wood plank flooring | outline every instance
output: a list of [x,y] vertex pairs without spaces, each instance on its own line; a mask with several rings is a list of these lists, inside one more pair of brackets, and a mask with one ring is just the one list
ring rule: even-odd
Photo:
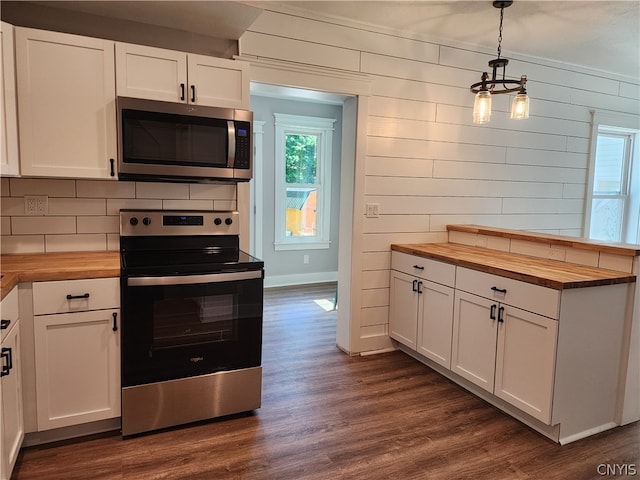
[[640,471],[640,424],[615,429],[565,446],[555,444],[401,352],[349,358],[335,347],[335,312],[322,310],[313,300],[333,298],[335,286],[331,285],[266,290],[263,359],[263,405],[253,413],[169,429],[124,440],[116,433],[48,447],[33,447],[22,450],[13,478],[21,480],[203,479],[266,480],[390,479],[479,480],[555,479],[576,480],[625,477],[601,476],[597,469],[599,464],[632,464]]

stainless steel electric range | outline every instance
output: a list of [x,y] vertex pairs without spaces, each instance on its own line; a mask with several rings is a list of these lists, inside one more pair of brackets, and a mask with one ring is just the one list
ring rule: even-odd
[[263,262],[240,250],[238,213],[225,211],[145,211],[123,210],[120,214],[121,284],[122,329],[121,333],[122,413],[122,432],[123,436],[256,409],[261,406],[261,377],[263,290]]

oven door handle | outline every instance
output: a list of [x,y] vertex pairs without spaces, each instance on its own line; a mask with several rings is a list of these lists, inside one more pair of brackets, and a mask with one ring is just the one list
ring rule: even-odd
[[225,272],[212,274],[194,275],[174,276],[152,277],[135,277],[127,278],[127,286],[138,286],[179,285],[190,284],[213,283],[227,282],[252,279],[261,279],[263,274],[263,270],[251,270],[253,271]]

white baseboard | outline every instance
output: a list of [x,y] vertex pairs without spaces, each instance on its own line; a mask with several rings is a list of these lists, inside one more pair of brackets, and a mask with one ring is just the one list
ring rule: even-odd
[[320,283],[337,282],[338,278],[338,274],[337,270],[332,272],[320,272],[300,274],[270,276],[266,275],[264,281],[264,288],[298,285]]

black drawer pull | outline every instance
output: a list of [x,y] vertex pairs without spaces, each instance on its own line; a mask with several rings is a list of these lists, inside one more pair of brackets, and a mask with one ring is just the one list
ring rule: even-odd
[[412,285],[412,290],[413,292],[417,292],[418,291],[417,288],[417,282],[419,281],[414,279],[412,284],[413,286]]
[[112,157],[110,160],[110,176],[113,177],[115,176],[115,161]]
[[490,288],[492,289],[491,290],[497,293],[507,294],[507,290],[505,289],[501,289],[495,286],[494,286]]
[[418,265],[414,265],[413,268],[420,270],[424,270],[425,267],[423,266]]
[[112,329],[114,332],[118,330],[117,321],[117,314],[115,311],[113,314],[112,312],[113,320],[113,325]]
[[67,300],[78,299],[87,299],[91,296],[90,295],[89,293],[86,293],[82,295],[76,295],[76,296],[68,294],[67,297],[66,295]]
[[498,310],[498,319],[497,319],[499,323],[503,323],[504,321],[503,314],[504,316],[504,307],[500,306]]
[[196,99],[196,92],[195,85],[191,85],[191,102],[194,103],[195,103]]
[[6,364],[2,365],[2,368],[0,372],[0,376],[4,376],[9,375],[11,369],[13,368],[12,363],[12,349],[4,347],[1,350],[0,357],[3,361],[6,357]]
[[0,322],[0,329],[4,330],[8,328],[11,322],[11,320],[7,320],[3,319]]
[[492,320],[496,320],[496,310],[497,306],[496,304],[492,304],[490,308],[490,319]]
[[180,100],[184,101],[185,99],[185,84],[183,83],[180,84],[181,91],[181,95]]

